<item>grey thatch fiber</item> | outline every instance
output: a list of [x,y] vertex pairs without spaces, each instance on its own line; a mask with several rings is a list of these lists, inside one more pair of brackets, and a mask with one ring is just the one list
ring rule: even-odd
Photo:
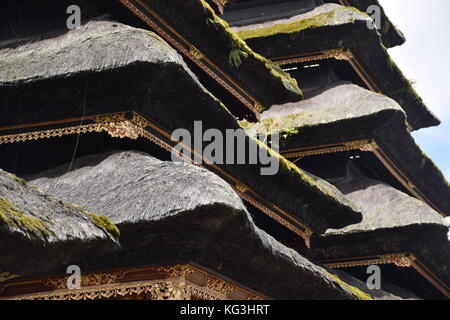
[[[63,167],[43,173],[33,182],[45,190],[56,194],[64,199],[80,203],[90,210],[95,209],[111,218],[122,229],[121,241],[124,251],[138,248],[142,259],[145,250],[151,253],[145,263],[161,263],[191,261],[211,269],[272,297],[288,299],[338,299],[357,298],[357,294],[344,285],[335,282],[327,271],[313,264],[293,250],[286,247],[255,226],[240,198],[225,181],[206,170],[183,163],[162,162],[148,155],[135,151],[82,158],[75,162],[75,170],[66,174]],[[131,264],[131,257],[127,255],[126,263]]]
[[257,133],[271,132],[272,133],[282,132],[290,129],[324,125],[348,119],[370,117],[390,110],[394,112],[404,114],[400,106],[393,100],[381,94],[374,93],[349,82],[338,82],[324,89],[311,98],[298,102],[281,105],[275,105],[261,114],[261,122],[255,123],[240,122],[249,134],[253,135]]
[[[119,226],[123,224],[138,224],[149,220],[156,221],[166,219],[181,212],[194,210],[200,207],[221,204],[227,207],[242,209],[244,205],[227,183],[210,172],[182,162],[174,163],[161,161],[144,153],[136,152],[114,152],[99,156],[94,155],[81,158],[75,162],[71,172],[67,173],[67,165],[40,174],[41,178],[31,181],[50,194],[54,194],[63,199],[77,203],[93,211],[106,216]],[[92,165],[100,159],[106,158],[97,165]]]
[[99,72],[118,68],[140,62],[163,63],[174,63],[182,65],[185,69],[189,73],[196,79],[192,72],[188,69],[182,58],[164,41],[154,33],[141,29],[134,28],[120,23],[105,21],[91,21],[77,29],[72,30],[55,38],[51,38],[25,44],[16,48],[5,48],[0,51],[0,84],[3,85],[37,81],[57,77],[65,78],[84,72]]
[[[287,18],[279,19],[255,24],[232,28],[234,31],[239,33],[247,30],[254,30],[288,24],[307,19],[310,19],[319,16],[315,22],[315,24],[310,26],[311,28],[316,27],[333,26],[351,22],[355,20],[367,21],[371,21],[371,18],[366,14],[357,10],[353,10],[334,3],[327,3],[317,7],[314,10]],[[325,14],[340,8],[344,10],[338,10],[337,13],[331,16]],[[245,31],[242,35],[246,35]],[[244,38],[248,39],[246,36]]]
[[116,237],[118,237],[117,229],[106,219],[85,211],[81,207],[66,203],[44,193],[22,180],[10,174],[0,170],[0,271],[23,275],[32,274],[48,271],[71,261],[93,255],[103,255],[119,247]]
[[396,189],[384,183],[365,177],[358,177],[360,178],[346,179],[333,183],[344,195],[360,207],[363,214],[363,219],[361,223],[356,224],[337,230],[328,230],[326,234],[343,234],[361,232],[366,232],[381,229],[399,228],[414,225],[432,225],[447,226],[445,220],[436,212],[427,205],[421,201],[411,197]]

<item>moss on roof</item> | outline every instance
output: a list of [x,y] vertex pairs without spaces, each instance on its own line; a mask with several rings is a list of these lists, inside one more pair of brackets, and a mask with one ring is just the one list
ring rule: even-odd
[[249,135],[261,134],[269,134],[280,133],[282,138],[295,134],[301,133],[302,129],[309,126],[314,126],[327,124],[348,119],[367,117],[373,117],[377,114],[389,110],[403,112],[400,106],[393,100],[381,94],[372,92],[347,82],[338,82],[323,89],[323,92],[309,99],[294,103],[290,103],[283,105],[275,105],[261,114],[261,122],[253,123],[244,120],[239,123]]
[[368,294],[362,291],[356,287],[350,285],[344,281],[340,279],[337,275],[329,273],[328,273],[331,279],[338,284],[353,293],[358,299],[363,300],[374,300],[371,295]]
[[[232,30],[228,23],[216,15],[216,14],[209,4],[204,0],[199,0],[202,5],[203,5],[205,13],[210,17],[208,21],[213,23],[217,30],[220,30],[224,35],[224,36],[230,40],[232,50],[241,50],[247,57],[251,57],[259,61],[264,64],[267,70],[272,74],[281,80],[284,84],[297,93],[302,96],[302,92],[298,86],[296,79],[292,78],[289,74],[283,71],[280,67],[264,57],[257,53],[252,50],[239,35]],[[230,50],[230,55],[232,52]]]
[[355,13],[361,17],[368,17],[367,14],[360,11],[352,7],[340,7],[331,11],[321,13],[310,18],[302,19],[291,23],[283,24],[279,24],[263,28],[243,30],[237,33],[240,38],[244,40],[255,38],[260,38],[267,37],[279,34],[290,34],[299,32],[308,29],[326,26],[329,25],[347,23],[353,23],[357,18],[352,16]]
[[19,227],[27,230],[31,232],[40,238],[45,238],[43,237],[49,234],[47,227],[45,222],[37,218],[30,217],[20,212],[15,205],[6,199],[0,196],[0,223],[8,225],[14,227]]
[[120,231],[118,228],[108,217],[92,213],[86,210],[81,206],[71,203],[64,202],[64,204],[86,215],[90,218],[91,222],[99,228],[103,230],[111,235],[115,238],[118,239],[120,236]]
[[328,183],[324,180],[316,178],[312,175],[308,174],[302,170],[296,165],[275,151],[259,140],[252,137],[249,138],[253,139],[261,148],[265,149],[270,156],[276,158],[278,161],[281,169],[308,184],[318,192],[327,197],[333,201],[337,202],[351,210],[355,212],[359,212],[359,209],[349,201],[332,185]]

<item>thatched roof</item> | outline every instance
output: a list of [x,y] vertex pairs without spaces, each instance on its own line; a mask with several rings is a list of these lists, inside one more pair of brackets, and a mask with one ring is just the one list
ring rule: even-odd
[[[233,32],[226,22],[216,15],[214,11],[205,0],[182,0],[160,1],[142,1],[153,10],[184,38],[227,74],[231,76],[240,86],[262,103],[263,107],[267,107],[275,103],[284,103],[290,101],[297,101],[301,99],[302,94],[295,80],[277,66],[252,50]],[[237,55],[240,62],[234,64],[231,60]]]
[[62,167],[42,173],[40,178],[33,181],[36,185],[69,201],[76,201],[91,210],[95,209],[107,216],[119,226],[121,233],[122,254],[126,256],[126,265],[134,263],[132,251],[136,249],[141,263],[159,263],[191,261],[210,269],[271,297],[289,299],[340,299],[368,297],[360,291],[346,285],[331,275],[324,269],[313,264],[293,250],[286,247],[256,227],[241,200],[227,183],[207,170],[183,163],[163,162],[143,153],[135,152],[120,152],[82,158],[75,162],[73,171],[67,173]]
[[411,197],[396,189],[384,183],[364,177],[344,179],[333,183],[345,196],[351,200],[361,208],[363,214],[363,218],[362,222],[336,230],[328,230],[326,235],[335,235],[362,232],[368,232],[381,229],[389,229],[415,225],[430,225],[447,226],[442,216],[421,201]]
[[115,22],[105,21],[92,21],[78,28],[58,36],[38,41],[26,43],[14,48],[3,48],[0,52],[0,67],[3,71],[0,77],[0,84],[4,86],[35,82],[55,78],[65,78],[86,72],[100,72],[113,69],[117,69],[135,63],[143,62],[160,63],[175,63],[182,64],[188,70],[181,57],[173,52],[172,48],[154,33]]
[[403,34],[391,21],[387,15],[385,11],[381,5],[378,0],[346,0],[350,5],[365,13],[370,6],[378,6],[381,10],[381,29],[380,31],[383,44],[385,47],[390,48],[404,44],[406,40]]
[[[89,23],[79,29],[70,31],[65,35],[40,43],[29,44],[15,49],[0,50],[5,56],[4,65],[8,65],[8,70],[28,63],[28,79],[24,73],[19,80],[13,78],[13,72],[9,70],[0,89],[0,103],[4,108],[0,126],[4,126],[51,121],[79,117],[84,114],[86,119],[94,115],[126,111],[134,111],[157,124],[169,134],[177,129],[184,128],[194,134],[194,121],[202,120],[203,130],[211,128],[222,130],[240,128],[236,120],[219,100],[206,91],[178,54],[158,37],[147,31],[109,22],[100,21]],[[295,216],[317,232],[323,232],[330,227],[338,228],[360,221],[361,217],[352,207],[350,203],[331,186],[319,179],[312,179],[290,162],[275,153],[271,153],[271,160],[279,162],[280,170],[275,176],[263,177],[260,173],[261,165],[226,164],[222,166],[231,176],[235,177],[262,197]],[[48,62],[33,60],[37,56]],[[252,140],[249,145],[253,146],[257,143]],[[16,112],[19,104],[22,112]],[[20,87],[20,96],[16,93]]]
[[[352,6],[356,8],[362,12],[366,12],[370,6],[378,6],[381,10],[381,22],[382,22],[380,31],[383,43],[384,46],[388,48],[401,45],[405,42],[405,38],[401,31],[396,28],[392,23],[386,14],[383,8],[380,4],[378,0],[342,0],[338,2],[346,4]],[[226,6],[234,3],[236,1],[219,1],[225,3],[224,6]],[[314,1],[312,1],[314,4],[315,5]],[[215,1],[219,0],[212,0]]]
[[75,259],[94,255],[98,256],[109,253],[118,247],[117,239],[119,235],[119,231],[108,219],[89,212],[78,206],[64,202],[41,192],[33,186],[18,178],[0,169],[0,271],[14,274],[25,275],[51,270]]
[[[157,221],[166,219],[181,212],[195,211],[202,207],[208,207],[212,208],[222,206],[234,209],[238,208],[242,209],[242,203],[233,190],[227,183],[209,171],[181,162],[175,163],[161,161],[144,153],[132,151],[128,152],[113,152],[100,155],[86,156],[75,161],[71,171],[67,172],[68,164],[39,174],[40,178],[34,179],[31,182],[47,192],[56,195],[61,198],[79,204],[109,218],[120,227],[125,224],[139,224],[148,220]],[[144,195],[141,200],[140,194]]]
[[233,29],[256,51],[269,58],[285,57],[303,53],[319,52],[325,50],[344,48],[351,51],[376,84],[381,92],[397,101],[406,112],[409,124],[415,129],[431,126],[438,125],[439,121],[427,108],[421,98],[417,95],[410,82],[404,76],[401,71],[391,59],[386,49],[381,43],[380,36],[376,29],[371,29],[366,26],[370,18],[365,14],[354,8],[340,6],[336,4],[325,4],[310,12],[284,19],[248,26]]
[[416,257],[430,270],[435,274],[448,286],[450,278],[450,242],[447,235],[449,225],[439,214],[420,201],[409,196],[381,182],[364,177],[359,177],[339,180],[334,183],[347,197],[359,205],[363,214],[363,219],[361,223],[338,230],[328,230],[325,236],[312,239],[313,252],[312,256],[317,259],[324,260],[344,259],[375,256],[385,254],[394,254],[404,252],[412,254]]
[[242,126],[251,134],[255,132],[280,132],[298,130],[293,134],[291,133],[287,139],[281,142],[282,150],[305,147],[326,145],[366,139],[374,139],[389,156],[397,163],[399,167],[414,183],[439,209],[443,214],[450,215],[450,186],[441,172],[427,155],[423,153],[406,128],[404,113],[396,102],[389,98],[369,91],[352,84],[343,82],[334,84],[312,98],[298,103],[288,104],[281,106],[274,106],[263,114],[261,123],[240,122]]
[[400,106],[393,100],[385,96],[371,92],[349,82],[339,82],[324,88],[311,98],[299,102],[273,106],[268,110],[261,114],[261,121],[256,123],[250,123],[242,120],[241,124],[249,134],[264,133],[279,133],[289,129],[322,126],[338,122],[346,119],[363,118],[368,118],[383,114],[387,117],[397,114],[404,118],[404,113]]

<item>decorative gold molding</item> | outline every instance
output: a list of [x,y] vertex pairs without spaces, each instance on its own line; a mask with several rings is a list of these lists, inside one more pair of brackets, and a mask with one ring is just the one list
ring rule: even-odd
[[309,156],[320,155],[332,153],[342,152],[354,150],[360,150],[364,152],[373,152],[379,148],[378,144],[373,140],[372,141],[365,139],[367,140],[360,140],[340,143],[332,145],[317,146],[313,147],[301,148],[285,150],[281,150],[280,154],[289,159],[294,158]]
[[339,49],[334,49],[319,51],[320,52],[307,53],[296,55],[284,57],[274,58],[273,61],[280,65],[309,62],[316,61],[331,59],[333,58],[337,60],[344,60],[349,61],[354,58],[353,53],[348,49],[337,48]]
[[[151,266],[107,272],[91,273],[82,276],[82,285],[80,289],[67,289],[66,284],[67,277],[52,278],[23,282],[32,286],[35,282],[39,282],[52,288],[52,291],[39,292],[14,296],[4,297],[1,299],[12,300],[86,300],[120,298],[141,295],[143,299],[160,300],[188,300],[192,299],[223,300],[229,299],[229,294],[237,291],[244,299],[259,300],[266,298],[218,277],[191,265],[174,265],[172,266]],[[155,271],[161,274],[161,278],[157,279],[124,282],[124,277],[137,271],[141,276],[144,271]],[[195,274],[205,281],[196,282],[191,279],[187,280],[185,276]],[[8,284],[8,286],[21,285],[21,282]]]
[[[124,277],[126,273],[122,271],[112,271],[114,272],[102,273],[91,273],[81,276],[81,286],[84,287],[96,286],[115,283],[119,280]],[[68,275],[67,277],[51,278],[45,279],[40,282],[45,285],[50,287],[54,290],[63,289],[67,289],[67,283]]]
[[198,50],[195,46],[191,45],[189,51],[192,56],[196,59],[199,60],[204,58],[204,54]]
[[[17,275],[16,275],[9,272],[0,272],[0,283],[5,281],[10,280],[21,276]],[[0,287],[0,293],[1,291],[1,285]]]
[[235,187],[236,190],[241,193],[245,193],[249,190],[247,186],[246,186],[242,183],[237,183]]
[[225,281],[221,279],[209,277],[206,280],[204,287],[218,292],[222,294],[226,297],[235,290],[235,287]]
[[402,267],[407,268],[411,267],[416,258],[414,255],[408,254],[401,255],[395,254],[391,254],[389,255],[383,255],[379,256],[386,264],[389,263],[393,264],[399,267]]
[[333,262],[323,262],[326,266],[334,269],[365,266],[376,265],[389,264],[393,264],[399,267],[411,267],[416,258],[414,255],[406,253],[402,253],[400,254],[379,255],[373,258],[365,259],[359,259],[355,258],[355,259],[351,261]]
[[257,102],[255,102],[254,106],[254,110],[259,113],[261,113],[264,109],[261,103]]
[[159,266],[154,268],[154,270],[160,272],[164,274],[167,274],[168,277],[175,278],[180,278],[184,279],[189,275],[195,272],[194,268],[188,265],[176,265],[174,266]]

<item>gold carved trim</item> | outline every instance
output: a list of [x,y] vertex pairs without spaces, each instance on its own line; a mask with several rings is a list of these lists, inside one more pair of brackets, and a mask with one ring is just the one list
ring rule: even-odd
[[196,59],[199,60],[204,58],[204,54],[198,50],[195,46],[191,45],[189,51],[192,56]]
[[337,60],[344,60],[348,61],[354,58],[354,56],[350,50],[346,49],[339,48],[337,49],[324,50],[318,52],[302,54],[284,57],[275,58],[273,59],[277,64],[282,65],[295,63],[299,63],[316,61],[325,60],[333,58]]
[[332,145],[319,146],[312,148],[302,148],[287,150],[282,150],[281,153],[284,157],[288,158],[295,158],[309,156],[320,155],[332,153],[342,152],[354,150],[359,150],[365,152],[373,152],[379,148],[378,144],[373,140],[356,140],[358,141],[353,141]]
[[108,115],[94,116],[89,118],[97,123],[85,124],[53,129],[33,131],[24,133],[5,135],[0,136],[0,145],[8,143],[22,142],[41,139],[46,139],[60,137],[67,135],[86,133],[101,132],[106,132],[113,137],[122,138],[129,138],[134,140],[143,135],[143,130],[131,121],[125,119],[125,113],[117,113]]
[[226,297],[235,290],[235,289],[236,288],[227,282],[221,279],[209,277],[206,280],[204,287],[218,292]]
[[375,257],[371,259],[358,260],[338,262],[331,262],[333,263],[323,262],[328,267],[336,269],[342,268],[355,267],[375,265],[388,264],[393,264],[399,267],[411,267],[416,259],[414,255],[406,253],[397,254],[381,255]]
[[[21,276],[17,275],[16,275],[9,272],[1,272],[0,270],[0,283],[5,281],[10,280]],[[1,285],[0,287],[0,293],[1,291]]]
[[235,187],[236,190],[241,193],[245,193],[249,190],[247,186],[242,183],[237,183]]
[[[115,283],[126,275],[126,272],[120,271],[112,271],[114,272],[102,273],[92,273],[81,276],[81,286],[84,287],[96,286]],[[51,278],[45,279],[40,282],[45,285],[50,287],[54,290],[61,289],[67,289],[67,283],[68,275],[67,277]]]
[[[67,277],[54,278],[35,280],[52,288],[52,291],[41,292],[1,298],[8,300],[86,300],[118,298],[136,295],[143,295],[145,299],[160,300],[187,300],[194,299],[217,300],[228,300],[230,294],[236,291],[240,292],[240,296],[244,297],[249,300],[261,300],[267,298],[218,277],[191,265],[174,265],[172,266],[152,266],[123,270],[117,270],[109,272],[90,273],[82,276],[82,285],[80,289],[67,289],[66,285]],[[126,275],[138,271],[156,271],[161,274],[161,279],[121,282]],[[187,280],[186,276],[196,273],[203,276],[204,283],[197,283],[192,280]],[[7,286],[21,285],[11,283]],[[28,281],[27,283],[32,285],[34,281]]]

